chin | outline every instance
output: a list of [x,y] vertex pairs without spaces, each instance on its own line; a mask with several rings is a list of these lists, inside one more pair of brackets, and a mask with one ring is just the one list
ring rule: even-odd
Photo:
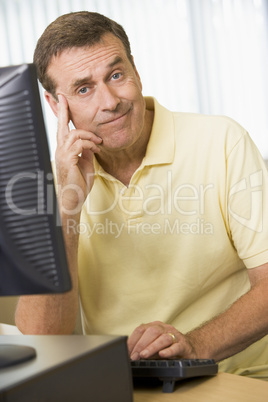
[[117,133],[112,135],[106,136],[99,135],[100,139],[101,137],[103,141],[101,147],[108,150],[108,149],[115,150],[121,150],[126,149],[133,145],[135,142],[132,136],[127,136],[126,133]]

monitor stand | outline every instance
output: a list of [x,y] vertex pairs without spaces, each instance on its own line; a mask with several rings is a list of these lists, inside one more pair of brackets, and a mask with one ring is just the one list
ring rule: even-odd
[[12,344],[1,344],[0,347],[0,369],[19,364],[32,359],[37,356],[36,355],[36,350],[33,348],[29,346],[20,345]]

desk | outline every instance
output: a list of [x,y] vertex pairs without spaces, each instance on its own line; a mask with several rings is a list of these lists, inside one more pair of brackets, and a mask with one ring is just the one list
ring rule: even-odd
[[268,382],[240,376],[224,373],[219,373],[218,375],[204,379],[195,379],[178,384],[174,392],[169,394],[162,392],[161,388],[140,388],[134,390],[134,402],[198,402],[268,402]]
[[[36,347],[37,358],[17,366],[2,369],[0,375],[0,400],[17,401],[16,395],[20,395],[20,402],[38,401],[63,402],[85,401],[126,402],[132,399],[130,371],[125,337],[91,336],[66,335],[62,336],[44,336],[0,335],[0,344],[22,344]],[[174,393],[162,393],[162,387],[134,388],[134,402],[254,402],[268,402],[268,382],[224,373],[220,373],[216,376],[196,379],[180,382],[176,385]],[[10,392],[10,397],[5,395],[6,399],[2,399],[2,393]],[[30,398],[36,392],[37,398]],[[105,387],[102,379],[105,378]]]
[[0,369],[0,401],[13,402],[89,402],[132,402],[132,391],[131,372],[128,357],[126,337],[107,336],[51,335],[38,335],[34,336],[28,335],[0,335],[0,343],[5,349],[5,345],[22,345],[35,347],[37,355],[33,359],[17,365]]

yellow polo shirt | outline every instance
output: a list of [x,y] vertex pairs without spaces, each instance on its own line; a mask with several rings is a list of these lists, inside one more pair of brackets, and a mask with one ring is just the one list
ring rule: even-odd
[[[170,112],[157,103],[154,98],[146,98],[147,108],[156,110],[151,136],[144,159],[133,175],[128,187],[105,172],[95,159],[95,179],[93,188],[85,203],[78,229],[80,234],[79,255],[79,280],[83,325],[86,334],[108,334],[129,335],[139,324],[159,320],[171,324],[184,333],[217,315],[249,289],[247,270],[268,262],[268,184],[267,171],[262,159],[245,130],[235,122],[225,117]],[[255,363],[256,353],[248,360],[246,351],[221,363],[221,369],[241,373],[250,366],[267,363],[267,357],[260,356]],[[257,348],[266,347],[268,353],[266,338],[252,346]]]

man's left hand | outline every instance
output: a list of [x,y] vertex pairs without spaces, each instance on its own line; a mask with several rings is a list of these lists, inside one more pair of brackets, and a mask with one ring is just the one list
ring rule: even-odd
[[152,358],[152,359],[159,358],[165,359],[180,358],[196,358],[196,354],[193,346],[185,335],[184,335],[172,326],[159,321],[155,321],[147,324],[142,324],[134,330],[128,340],[128,346],[130,358],[133,360],[145,359]]

